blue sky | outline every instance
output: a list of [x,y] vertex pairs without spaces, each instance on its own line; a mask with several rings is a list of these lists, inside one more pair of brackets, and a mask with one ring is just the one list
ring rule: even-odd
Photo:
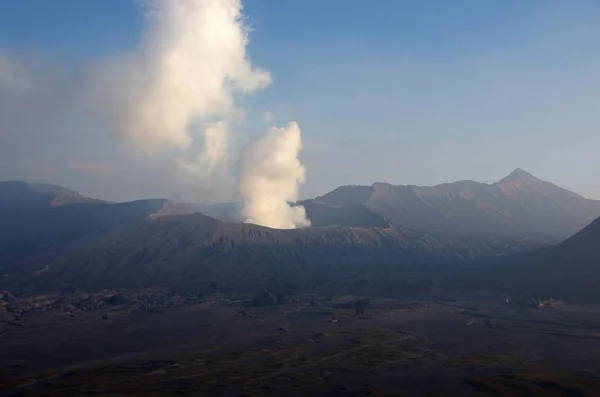
[[[600,49],[600,1],[517,0],[495,1],[375,0],[245,0],[244,11],[252,28],[248,53],[254,64],[271,72],[274,84],[244,100],[247,113],[246,134],[261,133],[260,114],[270,110],[280,126],[296,119],[303,131],[304,149],[300,157],[307,169],[307,181],[302,190],[303,197],[320,195],[342,184],[370,184],[376,181],[425,185],[464,179],[494,182],[518,167],[588,197],[600,199]],[[0,2],[0,51],[75,68],[135,48],[143,27],[143,18],[135,0],[4,0]],[[0,159],[0,179],[24,179],[60,183],[92,195],[117,199],[180,194],[179,187],[156,182],[151,164],[141,170],[111,174],[112,165],[123,162],[121,150],[109,138],[83,122],[71,127],[82,133],[74,135],[61,131],[50,137],[35,123],[36,135],[23,135],[18,128],[5,127],[0,132],[11,152]],[[66,158],[92,164],[86,172],[68,170]],[[32,161],[16,164],[25,157]]]

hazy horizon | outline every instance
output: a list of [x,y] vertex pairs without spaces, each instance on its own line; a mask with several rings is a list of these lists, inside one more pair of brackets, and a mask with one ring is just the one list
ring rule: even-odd
[[[104,113],[103,102],[89,99],[89,77],[138,48],[146,28],[143,10],[133,1],[106,0],[39,2],[32,0],[6,0],[0,7],[0,179],[59,184],[88,196],[117,201],[178,195],[189,201],[228,201],[235,197],[242,148],[272,125],[282,127],[295,120],[302,130],[302,142],[289,153],[291,162],[300,148],[295,179],[302,180],[302,166],[307,171],[305,184],[290,186],[289,197],[311,198],[345,185],[370,185],[375,182],[426,186],[467,179],[492,184],[518,168],[588,198],[600,199],[600,186],[597,182],[600,119],[596,108],[600,102],[600,56],[596,48],[600,33],[600,4],[592,1],[571,2],[545,1],[482,3],[474,0],[411,2],[381,1],[376,5],[358,1],[244,1],[243,15],[250,30],[245,54],[235,54],[240,63],[247,56],[249,70],[232,67],[223,81],[233,78],[242,89],[224,99],[216,92],[210,106],[191,109],[211,122],[223,112],[230,122],[231,143],[221,160],[225,168],[206,177],[203,169],[187,167],[196,173],[181,174],[169,155],[151,156],[123,145],[118,132],[88,109]],[[185,157],[211,168],[211,159]],[[113,81],[93,78],[95,86],[110,85]],[[186,138],[173,133],[171,141],[178,145]],[[190,79],[198,78],[197,68],[190,69]]]
[[[489,181],[479,181],[462,179],[453,181],[448,181],[437,184],[430,185],[416,184],[404,184],[400,183],[396,184],[381,180],[377,180],[369,183],[361,184],[351,184],[334,186],[330,189],[319,193],[313,196],[300,196],[298,200],[306,200],[313,199],[326,194],[340,187],[347,186],[371,186],[378,183],[389,183],[393,185],[399,185],[423,187],[432,187],[445,184],[468,181],[473,182],[491,185],[498,183],[504,178],[512,174],[513,172],[522,171],[529,173],[521,168],[518,168],[495,180]],[[75,190],[84,196],[96,199],[118,202],[132,201],[142,199],[166,199],[185,202],[195,202],[205,204],[211,204],[208,202],[202,201],[186,200],[176,193],[172,193],[164,196],[156,196],[136,197],[128,198],[124,200],[112,199],[109,197],[89,195],[84,191],[78,191],[71,186],[65,185],[59,185],[59,186],[73,190]],[[0,180],[0,183],[5,182],[23,182],[33,184],[52,184],[45,181],[17,180]],[[576,191],[573,192],[585,198],[595,200],[596,198],[583,195]],[[234,199],[229,201],[215,201],[212,203],[224,203],[234,201]],[[541,181],[553,183],[552,181],[543,180]],[[535,174],[532,176],[538,178]],[[562,185],[558,187],[564,188]]]

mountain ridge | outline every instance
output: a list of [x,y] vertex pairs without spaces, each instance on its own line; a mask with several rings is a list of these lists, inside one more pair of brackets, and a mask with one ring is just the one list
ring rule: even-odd
[[16,180],[0,181],[0,190],[3,194],[0,198],[0,207],[7,199],[12,200],[19,199],[38,204],[46,201],[49,206],[58,206],[77,203],[108,203],[102,200],[91,198],[84,196],[78,192],[59,185],[40,183],[32,183]]
[[341,186],[326,194],[313,199],[314,202],[336,206],[364,206],[394,224],[442,237],[456,237],[483,234],[493,237],[514,238],[530,237],[552,243],[556,243],[574,234],[600,215],[600,201],[588,199],[554,184],[539,179],[521,169],[516,169],[498,182],[489,184],[466,180],[429,186],[405,185],[395,185],[378,181],[370,186],[352,185]]
[[[600,256],[595,247],[600,238],[600,218],[560,245],[518,256],[497,256],[539,247],[539,242],[528,236],[504,239],[474,232],[461,236],[430,233],[394,221],[394,216],[416,215],[421,222],[436,222],[439,212],[461,217],[462,223],[489,213],[508,219],[513,226],[522,227],[520,213],[510,206],[498,207],[496,202],[481,199],[500,194],[508,201],[538,202],[540,196],[549,195],[538,214],[544,216],[548,202],[566,206],[582,204],[577,195],[548,183],[521,174],[500,184],[510,195],[500,188],[496,193],[476,182],[464,181],[444,185],[440,191],[375,183],[377,208],[356,204],[356,196],[336,193],[345,205],[323,204],[315,201],[299,202],[322,218],[312,228],[279,230],[246,223],[228,222],[200,213],[205,206],[162,199],[144,200],[123,203],[77,202],[56,206],[51,204],[55,197],[72,196],[79,199],[78,193],[59,187],[28,187],[22,184],[0,184],[0,288],[19,293],[57,292],[111,288],[135,289],[171,286],[196,291],[218,283],[220,290],[257,290],[295,284],[305,289],[319,284],[328,291],[346,292],[360,290],[366,293],[426,291],[458,270],[474,271],[459,287],[471,289],[481,286],[500,292],[550,294],[571,299],[592,299]],[[457,212],[457,201],[477,202],[482,212],[466,206]],[[413,213],[407,203],[425,206],[429,211]],[[564,285],[568,279],[575,280],[585,293]],[[364,187],[357,187],[360,199],[374,197],[371,190],[366,196]],[[218,213],[228,212],[229,205],[210,207]],[[573,271],[567,266],[572,258],[580,258]],[[393,199],[400,197],[403,206],[395,207]],[[523,207],[535,215],[535,206]],[[19,194],[3,194],[3,188]]]
[[180,215],[166,215],[154,218],[146,217],[143,221],[99,235],[76,241],[59,252],[42,252],[24,259],[4,269],[3,287],[21,293],[30,291],[95,290],[105,288],[142,288],[172,285],[188,288],[205,288],[209,282],[219,283],[223,288],[242,289],[264,288],[279,283],[294,283],[306,284],[317,278],[330,282],[343,273],[357,276],[362,273],[376,271],[382,266],[398,268],[393,272],[422,263],[434,263],[449,254],[440,243],[431,238],[389,228],[355,228],[336,226],[282,230],[250,224],[224,222],[199,213]]

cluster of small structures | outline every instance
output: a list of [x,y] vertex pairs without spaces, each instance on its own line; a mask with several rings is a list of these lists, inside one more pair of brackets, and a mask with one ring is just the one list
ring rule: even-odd
[[535,297],[527,296],[506,296],[506,304],[511,306],[526,307],[537,308],[541,309],[548,308],[553,308],[565,305],[565,302],[551,298],[544,300]]

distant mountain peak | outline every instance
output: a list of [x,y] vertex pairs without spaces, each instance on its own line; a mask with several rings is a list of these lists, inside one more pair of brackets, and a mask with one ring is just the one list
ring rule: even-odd
[[524,182],[531,181],[529,182],[539,181],[541,181],[540,180],[531,174],[524,170],[520,168],[518,168],[513,171],[507,176],[500,181],[500,183],[507,182],[520,182],[518,181]]
[[49,184],[37,183],[30,183],[22,181],[14,180],[12,181],[0,181],[0,196],[6,199],[11,198],[14,202],[32,200],[38,200],[52,206],[60,206],[68,204],[81,203],[103,203],[103,201],[98,199],[93,199],[82,195],[78,192],[61,186]]

